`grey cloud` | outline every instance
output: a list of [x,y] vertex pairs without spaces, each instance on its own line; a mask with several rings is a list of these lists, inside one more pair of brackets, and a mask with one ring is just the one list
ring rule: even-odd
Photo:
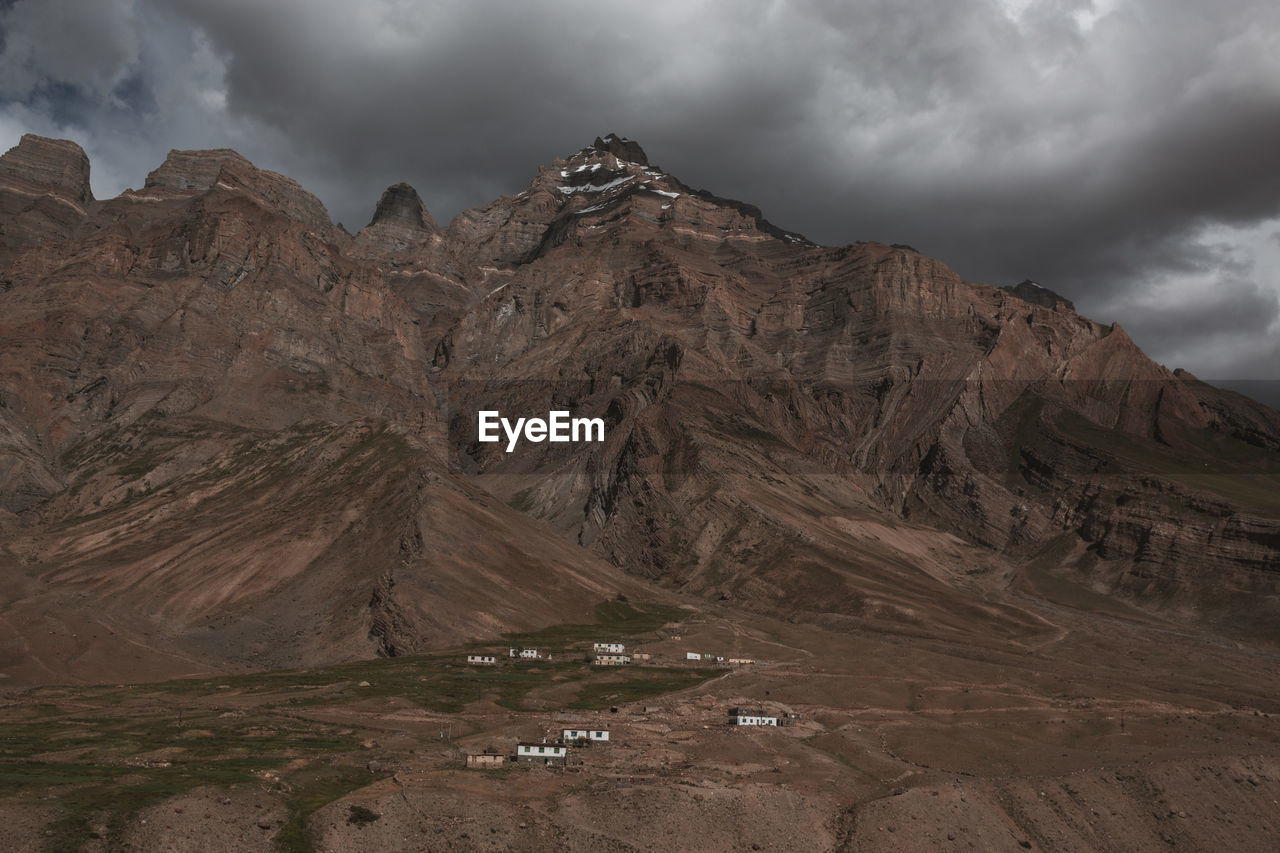
[[41,3],[19,2],[0,12],[0,29],[4,34],[4,50],[0,57],[0,96],[7,98],[19,97],[44,87],[60,84],[86,90],[100,97],[109,97],[137,60],[137,33],[129,21],[133,0],[45,0]]
[[1266,340],[1263,336],[1280,316],[1280,297],[1247,280],[1214,281],[1213,288],[1181,293],[1176,301],[1161,298],[1159,292],[1144,294],[1136,299],[1130,299],[1129,314],[1133,318],[1125,328],[1132,334],[1137,330],[1146,337],[1163,342],[1165,348],[1176,351],[1183,342],[1217,338],[1251,338]]
[[[1066,294],[1101,321],[1120,320],[1152,354],[1189,355],[1228,372],[1234,369],[1222,330],[1236,328],[1239,370],[1269,376],[1265,342],[1280,282],[1259,277],[1256,247],[1241,236],[1280,213],[1280,10],[1270,0],[1098,0],[1037,0],[1012,18],[997,0],[796,0],[792,2],[444,3],[218,0],[145,0],[74,4],[105,34],[104,44],[77,56],[72,35],[45,50],[33,48],[50,18],[34,0],[20,0],[7,11],[0,89],[21,104],[0,114],[0,130],[30,119],[82,134],[101,184],[136,185],[170,147],[235,147],[263,166],[290,174],[321,195],[335,218],[355,228],[367,221],[382,187],[404,179],[417,187],[438,220],[524,186],[536,167],[612,130],[639,139],[654,160],[691,184],[756,203],[772,221],[830,244],[870,238],[911,243],[976,280],[1006,283],[1030,276]],[[66,102],[61,116],[32,103],[31,93],[61,82],[89,102]],[[1170,304],[1155,311],[1148,297],[1159,282],[1192,280],[1203,289],[1165,288]],[[1227,239],[1207,236],[1219,228],[1236,229]]]

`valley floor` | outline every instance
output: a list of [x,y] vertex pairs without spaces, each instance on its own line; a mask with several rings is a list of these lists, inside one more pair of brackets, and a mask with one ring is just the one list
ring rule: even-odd
[[[551,660],[512,661],[505,644],[299,671],[110,686],[44,687],[11,692],[0,709],[0,824],[6,850],[900,850],[1275,850],[1280,839],[1280,657],[1151,623],[1027,602],[1045,626],[1034,638],[960,642],[920,630],[862,632],[784,623],[722,607],[640,607],[621,640],[653,658],[625,668],[588,664],[590,627],[562,626],[506,640],[523,647],[539,644]],[[508,762],[498,770],[466,770],[465,754],[492,751],[511,756],[517,742],[557,738],[563,728],[609,729],[611,743],[571,748],[565,768]],[[736,706],[762,707],[782,717],[779,728],[730,727],[727,710]],[[688,651],[755,661],[743,666],[685,661]],[[482,648],[499,655],[497,666],[467,666],[464,655]]]

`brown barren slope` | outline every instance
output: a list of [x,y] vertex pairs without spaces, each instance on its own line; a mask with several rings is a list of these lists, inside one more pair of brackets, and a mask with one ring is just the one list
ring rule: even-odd
[[[29,137],[0,159],[0,682],[0,813],[18,848],[393,849],[1276,849],[1277,751],[1280,414],[1149,361],[1120,328],[971,281],[913,250],[870,242],[826,248],[769,224],[753,206],[692,189],[650,162],[636,143],[609,136],[539,171],[527,189],[438,225],[406,184],[386,191],[369,226],[352,238],[304,188],[229,151],[173,152],[140,190],[97,201],[88,190],[89,163],[75,143]],[[560,409],[605,420],[605,441],[571,446],[524,442],[514,453],[475,440],[478,409],[519,417]],[[463,754],[542,738],[579,725],[611,729],[611,745],[574,749],[570,767],[465,771]],[[616,639],[651,658],[618,669],[590,665],[590,642]],[[763,707],[790,725],[754,731],[725,725],[731,706]],[[554,655],[520,663],[504,656],[516,644]],[[467,651],[497,654],[495,667],[467,667]]]

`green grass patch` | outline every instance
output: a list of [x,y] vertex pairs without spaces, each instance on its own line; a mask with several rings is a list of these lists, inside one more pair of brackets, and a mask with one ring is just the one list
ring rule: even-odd
[[[551,661],[503,661],[492,667],[468,666],[457,653],[359,661],[304,671],[282,671],[179,680],[127,687],[39,688],[25,694],[30,704],[8,709],[0,719],[0,788],[15,796],[50,799],[62,809],[46,840],[50,850],[78,850],[96,830],[109,850],[121,845],[125,831],[141,810],[197,787],[261,784],[263,770],[279,771],[288,816],[278,836],[282,851],[311,851],[306,822],[319,808],[374,780],[363,764],[358,731],[293,715],[289,708],[350,705],[394,698],[440,712],[459,712],[475,701],[490,700],[515,711],[550,710],[546,697],[555,696],[555,708],[590,709],[635,702],[690,688],[720,674],[720,670],[643,667],[597,667],[584,661],[581,652],[568,652]],[[613,600],[596,607],[597,624],[560,626],[508,638],[514,644],[550,647],[557,643],[633,637],[688,615],[675,608]],[[311,763],[285,771],[299,757]]]
[[610,641],[629,638],[655,631],[668,622],[679,621],[687,616],[685,612],[670,606],[655,604],[631,604],[625,601],[611,600],[597,605],[595,611],[598,621],[593,624],[561,624],[530,632],[503,634],[503,640],[511,646],[544,649],[554,651],[567,649],[577,644],[599,640]]
[[[500,659],[498,666],[467,666],[461,654],[409,656],[353,662],[304,671],[283,671],[166,682],[143,686],[138,689],[175,697],[215,697],[230,693],[262,697],[263,708],[312,707],[390,698],[405,699],[425,709],[445,713],[458,713],[471,703],[487,699],[512,710],[527,710],[529,692],[556,684],[594,681],[601,676],[616,678],[619,672],[653,672],[648,667],[623,670],[598,668],[584,661],[586,655],[571,646],[604,638],[623,639],[651,631],[684,615],[679,609],[658,605],[633,605],[619,600],[601,603],[596,610],[601,622],[588,625],[562,625],[528,633],[507,635],[504,642],[512,646],[533,647],[553,654],[553,660],[527,661]],[[702,680],[701,675],[695,679],[657,677],[649,684],[627,689],[642,698],[687,687]],[[187,717],[187,728],[209,727],[204,718]],[[240,746],[244,739],[232,739]],[[241,719],[239,726],[250,729]]]
[[[0,788],[11,795],[46,796],[55,799],[63,814],[51,825],[46,850],[78,850],[100,824],[109,850],[119,845],[124,829],[141,810],[200,786],[228,786],[259,782],[258,771],[279,768],[295,757],[317,757],[355,750],[359,741],[332,725],[259,712],[182,711],[176,708],[153,709],[130,716],[93,716],[83,708],[97,698],[89,688],[75,713],[47,719],[0,723]],[[146,760],[145,755],[161,749],[164,759]],[[69,756],[61,760],[39,757],[50,754]]]
[[[223,787],[257,781],[253,771],[270,765],[262,758],[204,764],[175,764],[168,767],[137,768],[128,766],[68,765],[32,763],[6,768],[0,774],[0,782],[10,793],[52,790],[63,813],[49,828],[50,835],[45,839],[45,849],[51,851],[77,851],[90,839],[95,823],[104,825],[107,849],[117,849],[125,829],[141,810],[198,787],[211,785]],[[10,779],[16,779],[21,787],[10,787]]]
[[328,804],[374,781],[374,776],[364,769],[352,766],[341,765],[321,768],[296,774],[289,779],[292,789],[286,801],[288,817],[278,834],[276,840],[277,848],[286,853],[310,853],[315,849],[306,829],[306,824],[311,815]]
[[646,667],[626,670],[622,681],[590,681],[579,686],[577,698],[567,706],[571,709],[594,710],[653,698],[692,687],[724,673],[715,670],[699,669],[654,668]]
[[354,748],[352,739],[335,735],[335,728],[266,713],[224,714],[213,711],[179,712],[177,708],[122,718],[77,716],[36,722],[0,723],[0,762],[27,760],[49,752],[79,752],[75,761],[107,763],[165,748],[181,748],[182,760],[244,756],[288,756]]

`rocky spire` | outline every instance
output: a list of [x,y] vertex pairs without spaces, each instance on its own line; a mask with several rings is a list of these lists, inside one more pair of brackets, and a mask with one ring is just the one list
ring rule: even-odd
[[87,156],[80,146],[71,141],[46,138],[26,133],[17,145],[0,157],[0,179],[6,179],[49,191],[81,205],[93,200],[90,184],[90,164]]
[[401,182],[387,188],[381,196],[369,226],[386,223],[401,225],[416,229],[433,231],[437,230],[437,225],[430,215],[416,190],[410,184]]
[[593,147],[598,151],[610,153],[622,160],[646,166],[649,164],[646,154],[637,142],[610,133],[603,138],[598,137],[594,140]]
[[381,196],[370,223],[356,235],[356,244],[362,257],[373,258],[390,256],[423,242],[439,231],[437,224],[431,216],[417,192],[411,185],[402,182],[388,187]]

